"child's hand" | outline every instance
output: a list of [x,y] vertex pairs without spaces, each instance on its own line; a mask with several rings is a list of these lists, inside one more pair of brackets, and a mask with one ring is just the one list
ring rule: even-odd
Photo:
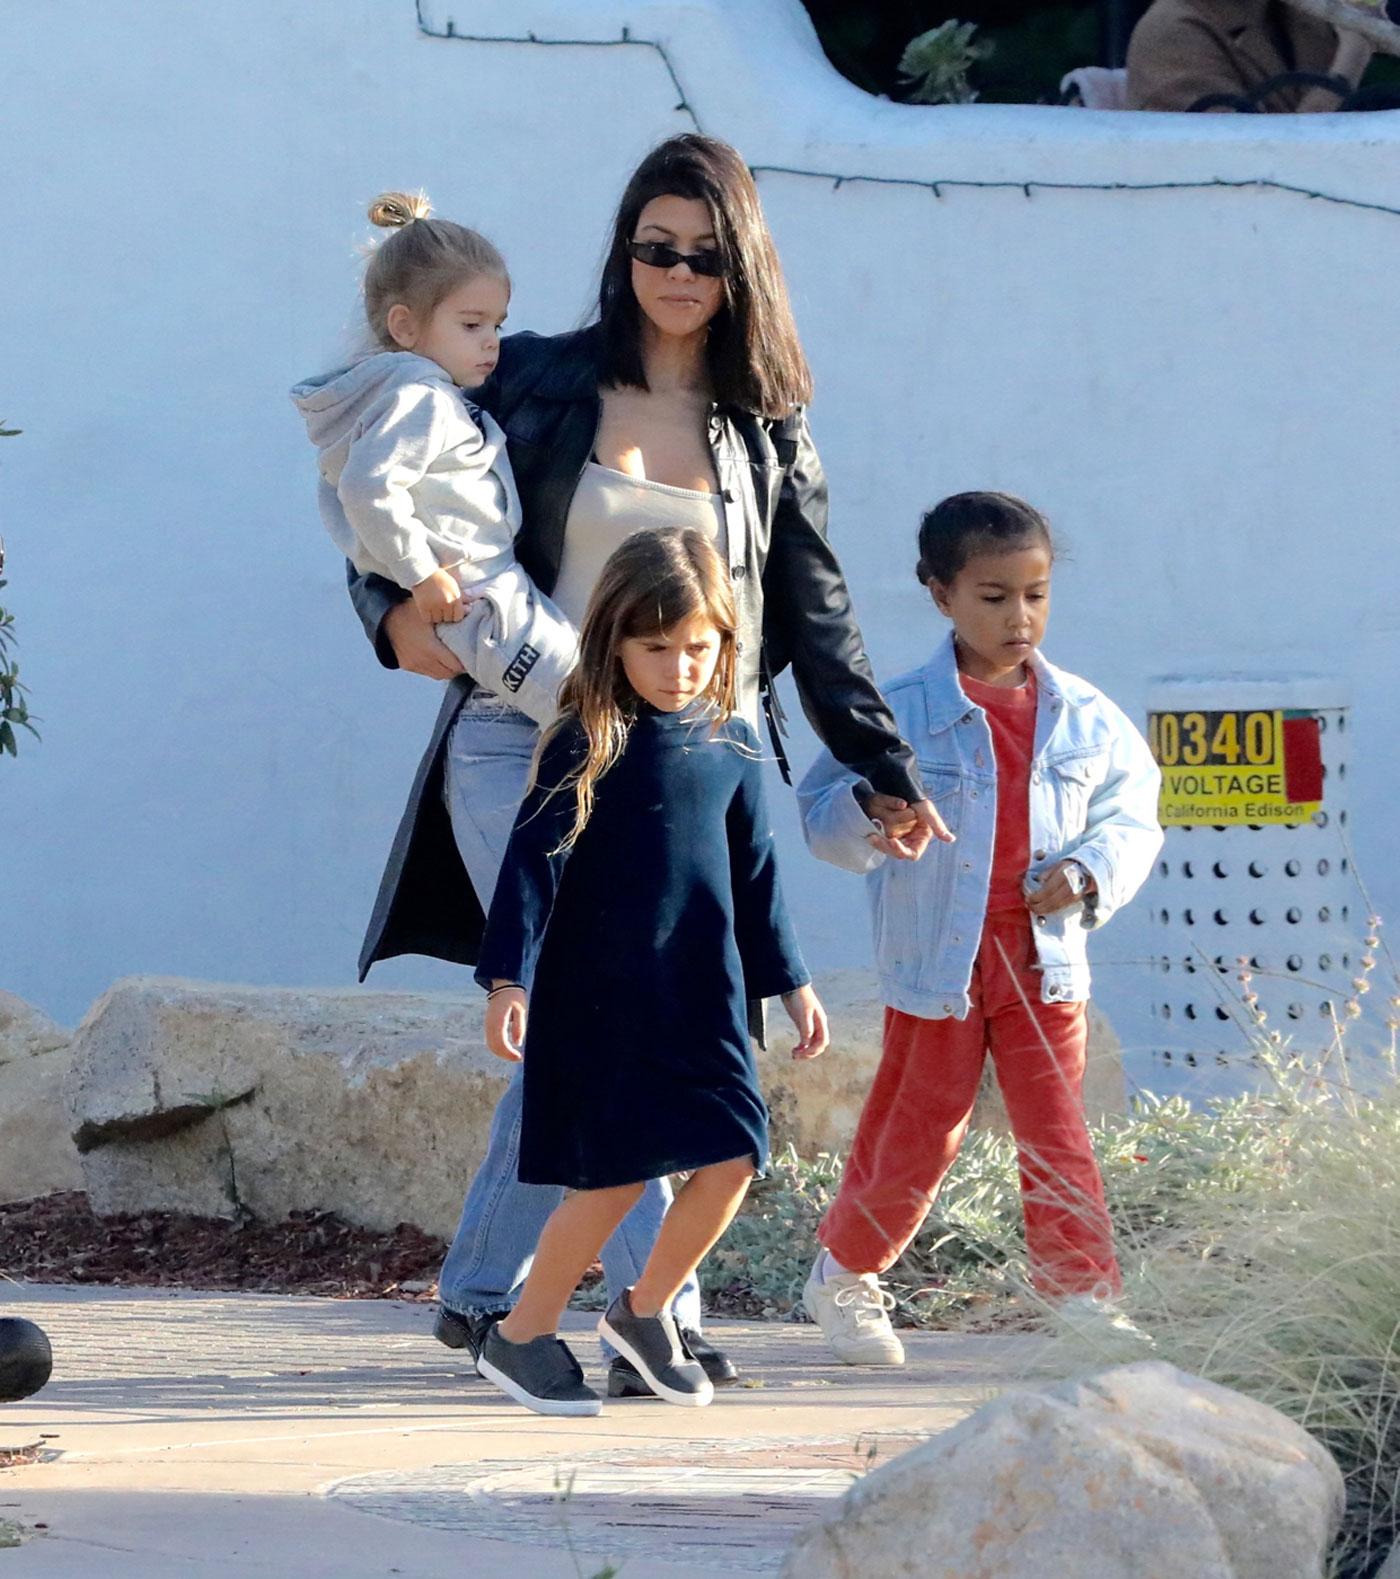
[[827,1014],[811,986],[807,985],[783,995],[781,1000],[801,1039],[792,1050],[793,1060],[808,1060],[819,1056],[829,1045],[829,1032]]
[[872,820],[878,822],[885,836],[892,840],[901,839],[917,826],[918,820],[906,801],[896,797],[874,793],[866,797],[863,809]]
[[1039,916],[1048,916],[1070,907],[1086,896],[1096,892],[1095,879],[1079,862],[1070,859],[1059,862],[1042,875],[1038,886],[1028,893],[1026,903],[1032,913]]
[[487,1002],[485,1020],[485,1037],[489,1050],[496,1056],[508,1062],[519,1062],[522,1058],[527,1015],[525,990],[519,986],[504,985],[498,990],[494,988]]
[[895,859],[914,859],[914,852],[905,839],[917,826],[917,820],[907,802],[899,798],[873,792],[856,796],[866,816],[878,825],[879,832],[873,830],[865,836],[873,847],[886,856]]
[[943,842],[954,842],[954,838],[928,799],[911,804],[900,798],[877,793],[857,796],[867,816],[880,825],[881,832],[867,835],[874,848],[894,859],[918,860],[932,839],[936,838]]
[[903,842],[912,850],[914,859],[920,858],[930,842],[934,840],[950,844],[956,842],[956,837],[949,829],[929,798],[913,803],[910,809],[918,823],[917,829]]
[[461,589],[456,578],[447,571],[438,569],[412,588],[411,595],[415,606],[432,623],[454,623],[461,620],[465,612]]

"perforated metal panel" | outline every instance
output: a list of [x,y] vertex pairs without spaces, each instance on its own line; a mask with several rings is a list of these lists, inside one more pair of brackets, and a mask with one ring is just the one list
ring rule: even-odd
[[1162,681],[1148,697],[1152,713],[1238,709],[1279,710],[1316,716],[1322,760],[1322,803],[1308,821],[1297,823],[1168,826],[1156,871],[1144,890],[1158,948],[1153,999],[1154,1061],[1196,1067],[1248,1063],[1259,1031],[1244,995],[1255,992],[1269,1032],[1278,1032],[1298,1052],[1318,1052],[1329,1046],[1357,970],[1365,924],[1346,854],[1348,718],[1345,694],[1336,683],[1310,679],[1279,683],[1224,679]]

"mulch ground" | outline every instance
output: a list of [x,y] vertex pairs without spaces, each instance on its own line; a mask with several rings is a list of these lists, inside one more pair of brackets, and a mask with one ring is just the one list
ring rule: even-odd
[[431,1299],[446,1245],[440,1240],[404,1223],[388,1234],[354,1226],[329,1213],[299,1213],[280,1223],[247,1223],[163,1213],[98,1218],[82,1192],[67,1192],[0,1207],[0,1276],[34,1282],[272,1292],[355,1298]]
[[[265,1292],[359,1299],[436,1300],[436,1278],[447,1248],[445,1242],[406,1223],[386,1233],[349,1224],[332,1213],[298,1213],[279,1223],[247,1222],[156,1212],[102,1218],[94,1215],[83,1192],[66,1192],[0,1207],[0,1301],[5,1278],[24,1282]],[[706,1300],[711,1313],[748,1319],[772,1318],[772,1310],[743,1286],[738,1283]],[[601,1268],[596,1262],[582,1281],[580,1307],[603,1309]]]

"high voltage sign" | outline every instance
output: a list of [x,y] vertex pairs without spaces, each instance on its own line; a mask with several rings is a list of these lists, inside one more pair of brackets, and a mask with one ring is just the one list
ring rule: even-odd
[[1319,715],[1313,711],[1273,710],[1164,711],[1148,714],[1148,741],[1163,776],[1158,819],[1165,826],[1295,823],[1308,822],[1323,804],[1323,778]]

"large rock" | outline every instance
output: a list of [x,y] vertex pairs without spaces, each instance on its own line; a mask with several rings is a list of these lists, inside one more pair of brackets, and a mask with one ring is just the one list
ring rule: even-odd
[[[353,1222],[389,1229],[404,1220],[447,1238],[455,1228],[465,1188],[484,1153],[491,1116],[510,1071],[483,1046],[482,996],[252,988],[153,978],[130,978],[116,984],[91,1010],[75,1036],[68,1090],[71,1124],[93,1208],[103,1214],[159,1210],[278,1219],[293,1210],[332,1209]],[[836,972],[817,983],[834,1021],[833,1047],[815,1063],[792,1063],[790,1025],[774,1005],[769,1048],[759,1063],[772,1114],[775,1149],[791,1142],[802,1155],[846,1151],[879,1059],[882,1012],[869,973]],[[995,1106],[978,1121],[1000,1122]]]
[[447,1238],[456,1226],[466,1185],[484,1151],[490,1118],[510,1071],[483,1046],[480,996],[264,989],[139,977],[122,980],[94,1005],[75,1035],[68,1093],[71,1120],[92,1205],[99,1214],[161,1210],[276,1220],[295,1210],[333,1209],[351,1221],[386,1230],[406,1221]]
[[0,1204],[83,1187],[78,1155],[70,1138],[62,1091],[69,1063],[71,1034],[11,993],[0,991]]
[[782,1571],[784,1579],[1075,1579],[1320,1579],[1325,1554],[1339,1526],[1344,1496],[1340,1471],[1322,1445],[1275,1410],[1161,1362],[1140,1362],[1040,1391],[1006,1395],[944,1434],[877,1469],[853,1486],[830,1516],[797,1540]]
[[50,1054],[68,1048],[72,1035],[14,994],[0,990],[0,1066]]
[[[774,1150],[790,1141],[803,1157],[848,1151],[863,1103],[879,1064],[884,1011],[872,972],[847,970],[824,973],[815,985],[831,1019],[832,1042],[828,1053],[814,1062],[794,1065],[789,1055],[794,1039],[789,1022],[778,1005],[769,1005],[769,1049],[760,1056],[760,1072],[772,1112]],[[1126,1110],[1126,1092],[1120,1045],[1106,1017],[1091,1004],[1085,1091],[1085,1108],[1093,1118]],[[1009,1125],[989,1058],[973,1124],[1008,1132]]]

